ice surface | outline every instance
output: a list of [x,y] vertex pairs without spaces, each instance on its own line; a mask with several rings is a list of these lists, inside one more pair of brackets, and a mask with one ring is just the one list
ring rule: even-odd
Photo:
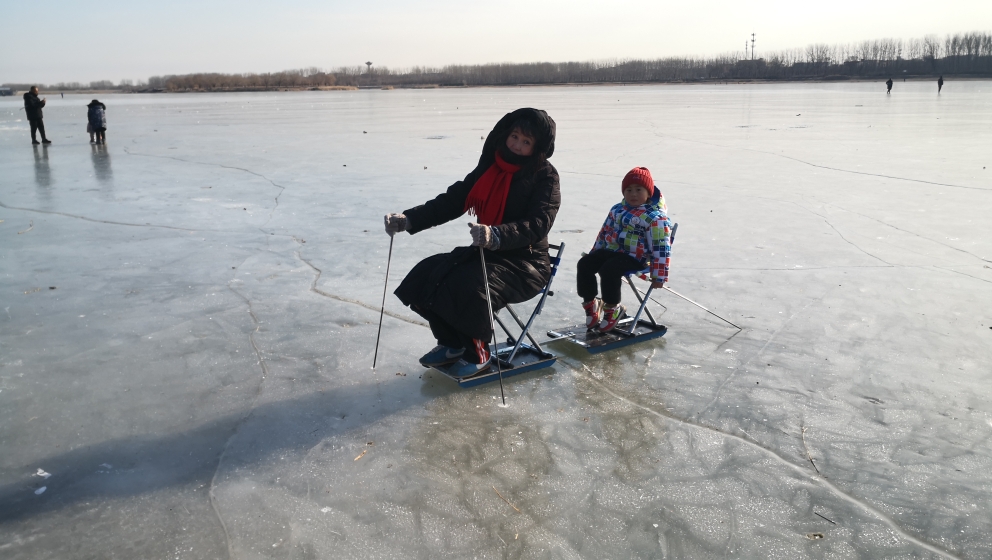
[[[84,97],[47,93],[46,126],[54,145],[32,149],[19,98],[0,100],[0,552],[4,559],[49,558],[990,558],[992,515],[992,313],[992,82],[949,82],[938,97],[934,83],[900,83],[888,97],[880,83],[485,89],[107,96],[108,146],[88,145]],[[424,201],[472,169],[489,128],[504,113],[521,106],[545,107],[559,124],[555,164],[561,173],[563,202],[551,239],[567,242],[564,264],[535,332],[574,323],[582,316],[573,285],[576,259],[589,247],[630,166],[650,166],[681,229],[673,256],[672,287],[746,328],[738,332],[670,294],[660,293],[668,334],[660,340],[593,357],[563,341],[548,346],[562,356],[554,369],[513,378],[506,385],[509,407],[500,409],[498,385],[466,389],[418,367],[415,359],[435,343],[420,319],[389,295],[376,371],[370,371],[389,244],[380,216]],[[413,237],[397,235],[389,283],[393,288],[418,259],[469,241],[465,219]]]

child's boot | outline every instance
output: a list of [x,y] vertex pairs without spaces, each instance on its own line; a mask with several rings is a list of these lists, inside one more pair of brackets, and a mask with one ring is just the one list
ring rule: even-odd
[[602,319],[597,330],[604,333],[608,332],[614,329],[619,321],[625,316],[625,307],[619,303],[614,306],[607,306],[602,309]]
[[602,302],[599,298],[593,298],[595,299],[583,303],[582,306],[586,314],[586,326],[589,330],[597,328],[601,320]]

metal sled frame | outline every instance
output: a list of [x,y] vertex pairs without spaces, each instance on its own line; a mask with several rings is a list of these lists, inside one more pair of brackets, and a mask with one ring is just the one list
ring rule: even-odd
[[[536,317],[540,314],[548,297],[555,294],[550,288],[560,265],[561,259],[565,244],[561,243],[557,245],[549,245],[549,251],[554,249],[555,255],[550,257],[551,273],[547,282],[540,294],[540,298],[526,323],[524,323],[510,305],[506,304],[506,310],[520,329],[520,333],[516,337],[496,312],[495,320],[507,335],[507,342],[496,344],[495,356],[499,359],[503,378],[549,367],[556,362],[558,356],[545,350],[531,334],[530,330]],[[495,366],[481,373],[470,377],[460,378],[449,375],[447,371],[450,366],[437,366],[432,369],[454,380],[462,387],[469,387],[499,380],[499,373]],[[530,344],[524,341],[526,337]]]
[[[634,317],[627,316],[619,321],[615,329],[607,333],[602,333],[588,330],[584,324],[572,326],[546,332],[553,339],[566,339],[582,347],[590,353],[595,354],[642,342],[663,336],[667,331],[667,327],[657,322],[647,305],[653,288],[649,287],[643,296],[633,283],[630,274],[625,278],[639,302],[638,309]],[[647,320],[641,319],[641,315],[647,315]]]
[[[585,325],[576,325],[546,332],[553,339],[566,339],[584,348],[590,353],[594,354],[611,350],[657,338],[666,335],[667,327],[658,323],[648,307],[653,287],[649,286],[646,292],[642,294],[633,283],[632,276],[643,276],[648,271],[638,271],[626,275],[625,279],[639,303],[638,309],[633,317],[628,316],[620,320],[615,329],[607,333],[602,333],[588,330]],[[670,243],[674,243],[674,238],[679,224],[674,224],[670,236]],[[647,315],[647,320],[641,319],[642,315]]]

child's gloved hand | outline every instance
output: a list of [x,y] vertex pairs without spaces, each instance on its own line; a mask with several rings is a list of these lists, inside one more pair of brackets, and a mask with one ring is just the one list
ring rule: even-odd
[[468,224],[473,241],[472,246],[480,246],[485,248],[494,249],[495,247],[494,237],[490,226],[473,223]]
[[664,284],[665,284],[664,281],[658,280],[652,282],[651,287],[651,288],[655,289],[659,289],[663,288]]
[[392,237],[394,234],[407,229],[407,219],[405,215],[401,213],[389,213],[384,216],[385,232]]

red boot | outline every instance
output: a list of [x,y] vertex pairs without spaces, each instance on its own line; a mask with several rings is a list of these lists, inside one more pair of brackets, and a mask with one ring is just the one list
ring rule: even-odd
[[625,316],[625,310],[624,306],[620,304],[616,304],[614,307],[604,307],[602,314],[602,319],[598,327],[597,331],[604,333],[608,332],[614,329],[619,321]]
[[479,361],[476,363],[470,362],[463,358],[459,360],[449,368],[447,373],[452,376],[459,378],[466,378],[488,370],[493,362],[491,353],[489,350],[489,344],[478,339],[473,339],[473,348],[468,350],[465,354],[468,357]]
[[599,325],[601,318],[602,304],[602,300],[595,298],[593,300],[583,303],[582,306],[586,315],[586,327],[590,330],[595,328]]

